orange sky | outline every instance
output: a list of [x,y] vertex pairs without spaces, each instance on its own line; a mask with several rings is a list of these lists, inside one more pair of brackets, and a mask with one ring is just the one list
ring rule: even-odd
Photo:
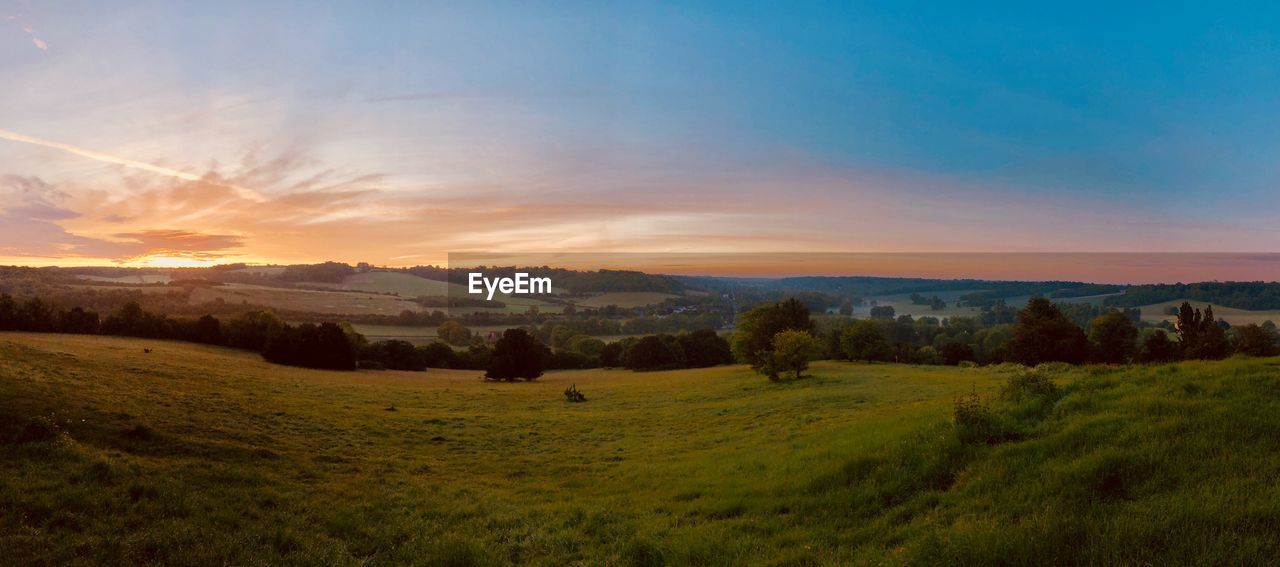
[[[1280,249],[1271,161],[1236,163],[1236,145],[1188,128],[1191,112],[1150,132],[1145,114],[1127,131],[1108,130],[1111,105],[1081,111],[1078,96],[1054,99],[1067,86],[1036,94],[1007,92],[1022,74],[974,83],[965,69],[950,68],[947,49],[842,51],[861,19],[817,18],[810,25],[835,25],[828,48],[792,57],[787,50],[819,39],[765,17],[760,32],[777,39],[740,66],[743,45],[719,41],[737,30],[715,17],[692,34],[685,17],[648,15],[642,27],[620,7],[516,7],[497,13],[419,4],[304,10],[199,3],[179,9],[149,3],[68,6],[20,2],[0,9],[0,73],[11,88],[0,89],[0,264],[161,266],[339,261],[395,266],[442,263],[458,252],[671,253],[850,253],[1059,252],[1273,252]],[[991,277],[1100,279],[1138,278],[1126,268],[993,261],[942,269],[945,257],[924,265],[883,262],[806,266],[813,272],[959,276],[978,269]],[[832,53],[880,70],[920,63],[916,84],[879,86],[856,65],[825,66]],[[1205,264],[1185,279],[1219,279],[1257,273],[1239,265]],[[780,259],[740,269],[782,273],[795,265]],[[1184,275],[1145,267],[1163,279]]]

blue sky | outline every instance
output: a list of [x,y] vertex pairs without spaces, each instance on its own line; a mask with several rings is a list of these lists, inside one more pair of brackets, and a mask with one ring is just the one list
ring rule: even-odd
[[[1280,149],[1280,61],[1277,8],[1251,4],[975,3],[416,3],[55,3],[0,1],[0,70],[16,85],[0,94],[0,174],[11,196],[0,235],[0,256],[25,261],[191,259],[314,260],[325,254],[393,263],[416,263],[464,249],[527,249],[716,251],[766,246],[807,251],[1276,251],[1279,247],[1276,152]],[[368,236],[358,248],[345,236],[354,230]]]

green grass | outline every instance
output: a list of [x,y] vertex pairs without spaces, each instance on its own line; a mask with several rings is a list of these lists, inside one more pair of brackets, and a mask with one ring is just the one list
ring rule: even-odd
[[[489,384],[470,371],[339,373],[266,365],[253,354],[185,344],[117,338],[4,333],[0,337],[0,551],[15,564],[69,563],[530,564],[543,565],[953,563],[1266,563],[1280,551],[1280,362],[1273,359],[1115,369],[1066,370],[1054,375],[1065,395],[1044,414],[996,403],[997,410],[1017,418],[1021,439],[993,445],[960,443],[950,423],[953,400],[971,389],[990,397],[1010,375],[1005,370],[820,363],[800,382],[771,383],[741,367],[650,373],[615,371],[555,372],[534,383]],[[47,441],[13,442],[27,425],[53,414],[67,434]],[[568,405],[560,391],[576,383],[589,401]]]

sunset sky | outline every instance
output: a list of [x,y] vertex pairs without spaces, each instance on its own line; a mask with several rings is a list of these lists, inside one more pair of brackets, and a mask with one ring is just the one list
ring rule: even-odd
[[1280,252],[1280,13],[1274,4],[975,3],[699,3],[699,7],[652,3],[534,2],[491,3],[55,2],[0,0],[0,264],[184,265],[213,262],[365,261],[388,265],[436,264],[458,251],[677,252],[1068,252]]

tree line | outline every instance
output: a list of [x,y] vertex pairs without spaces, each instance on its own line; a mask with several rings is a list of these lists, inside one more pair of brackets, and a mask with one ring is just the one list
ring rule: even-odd
[[[1199,310],[1186,302],[1181,306],[1172,336],[1164,328],[1139,329],[1135,310],[1121,310],[1076,304],[1058,304],[1038,296],[1013,313],[1013,322],[984,327],[978,318],[956,317],[946,319],[901,317],[846,320],[819,329],[803,302],[791,300],[755,308],[741,316],[731,346],[737,359],[775,381],[787,372],[799,377],[809,361],[823,358],[832,359],[954,365],[1011,362],[1032,365],[1048,362],[1121,364],[1126,363],[1155,363],[1189,359],[1220,359],[1230,355],[1272,356],[1280,354],[1280,336],[1272,322],[1232,327],[1214,316],[1211,305]],[[1085,327],[1078,324],[1071,315],[1094,314]]]

